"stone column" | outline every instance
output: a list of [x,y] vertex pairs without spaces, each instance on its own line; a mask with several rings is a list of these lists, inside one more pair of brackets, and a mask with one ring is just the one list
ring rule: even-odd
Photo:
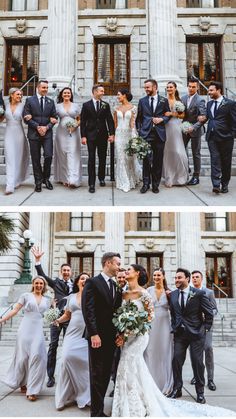
[[[42,212],[38,213],[30,212],[29,228],[33,234],[35,241],[35,245],[45,252],[42,261],[42,265],[45,273],[51,275],[53,262],[52,257],[53,240],[54,230],[54,223],[53,214],[47,212],[47,213]],[[32,267],[33,277],[36,273],[34,266],[34,258],[32,255]]]
[[111,212],[105,214],[105,252],[116,252],[120,253],[121,257],[122,265],[124,264],[125,246],[125,213],[119,213]]
[[78,0],[50,0],[48,6],[48,80],[50,83],[49,87],[51,88],[51,83],[57,83],[57,87],[60,89],[66,86],[68,86],[76,72],[76,55],[77,33],[77,20],[78,16],[77,9]]
[[175,81],[178,85],[179,88],[182,84],[178,74],[177,49],[177,9],[176,0],[146,0],[146,8],[148,33],[149,75],[158,81],[160,92],[164,92],[167,82],[171,80]]
[[192,213],[183,212],[179,213],[176,213],[176,239],[177,267],[187,268],[191,272],[194,270],[199,270],[203,273],[205,282],[205,257],[204,252],[201,245],[201,234],[200,217],[200,213]]

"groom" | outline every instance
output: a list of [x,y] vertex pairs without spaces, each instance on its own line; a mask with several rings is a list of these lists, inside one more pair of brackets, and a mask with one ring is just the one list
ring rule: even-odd
[[118,274],[121,262],[119,253],[108,252],[103,255],[102,260],[102,272],[97,276],[87,280],[83,291],[82,300],[82,310],[86,326],[85,336],[88,340],[89,346],[90,381],[91,393],[91,417],[102,417],[106,416],[104,412],[104,399],[110,379],[113,359],[114,356],[116,331],[112,322],[113,314],[116,309],[121,305],[122,297],[122,292],[115,282],[112,278]]
[[163,156],[166,137],[165,124],[171,119],[164,114],[170,111],[168,100],[158,94],[158,85],[156,80],[149,79],[144,82],[144,88],[147,96],[139,100],[137,119],[136,120],[136,125],[139,135],[151,145],[152,153],[152,158],[149,156],[145,157],[143,161],[143,185],[140,191],[143,194],[147,192],[150,187],[150,183],[152,183],[152,189],[153,193],[159,193],[159,185],[161,180],[163,161]]

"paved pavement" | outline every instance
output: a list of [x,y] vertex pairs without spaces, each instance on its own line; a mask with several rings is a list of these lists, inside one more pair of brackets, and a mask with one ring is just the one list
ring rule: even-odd
[[88,192],[87,179],[85,178],[81,187],[73,190],[66,188],[62,185],[56,184],[53,191],[48,191],[44,187],[42,193],[34,193],[33,178],[28,182],[24,184],[11,195],[7,196],[4,195],[5,185],[5,175],[0,177],[0,206],[21,206],[25,207],[38,206],[48,207],[57,206],[62,206],[65,210],[69,207],[74,206],[128,206],[132,207],[137,206],[164,206],[168,207],[185,206],[231,206],[236,205],[236,176],[232,178],[230,184],[230,190],[228,194],[221,194],[217,195],[213,193],[210,179],[208,176],[200,178],[200,184],[192,187],[188,186],[168,188],[161,184],[159,194],[154,194],[150,190],[144,195],[140,194],[139,188],[126,193],[115,188],[115,183],[108,180],[105,188],[97,186],[95,195]]
[[[56,411],[54,404],[54,388],[48,389],[45,385],[39,399],[35,402],[30,402],[18,391],[12,391],[0,382],[0,417],[82,417],[88,417],[90,414],[89,408],[82,409],[78,409],[76,405],[73,405],[60,412]],[[222,407],[234,410],[236,413],[236,348],[232,347],[224,348],[218,347],[214,349],[215,361],[215,382],[217,386],[217,390],[213,392],[206,388],[205,395],[208,404]],[[184,383],[184,389],[182,399],[194,402],[195,392],[194,386],[189,384],[192,377],[192,372],[189,361],[189,355],[183,370]],[[1,347],[0,354],[0,379],[4,375],[8,368],[12,358],[13,348]],[[109,416],[111,409],[112,398],[106,397],[105,402],[105,411]]]

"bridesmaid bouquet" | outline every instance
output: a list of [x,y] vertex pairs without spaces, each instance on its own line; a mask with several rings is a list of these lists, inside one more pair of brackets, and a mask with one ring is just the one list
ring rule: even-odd
[[149,311],[147,308],[148,303],[143,300],[143,310],[139,310],[137,306],[133,301],[129,301],[124,304],[119,308],[117,310],[114,314],[112,321],[117,330],[123,337],[124,341],[128,341],[127,340],[129,336],[138,336],[143,335],[150,330],[151,326],[152,316],[151,317]]
[[50,324],[52,323],[60,317],[60,310],[57,308],[50,308],[49,310],[44,313],[44,319],[46,323]]
[[184,134],[187,134],[190,127],[191,129],[193,126],[193,124],[192,124],[187,121],[183,122],[181,125],[181,129]]
[[78,125],[79,125],[77,120],[70,117],[66,117],[64,118],[63,119],[61,125],[68,130],[70,137],[72,136],[72,129],[74,129],[78,127]]
[[126,154],[129,156],[137,155],[137,159],[142,160],[151,152],[151,148],[150,144],[141,137],[137,136],[138,137],[133,137],[128,140],[128,144],[126,145],[125,150]]
[[180,101],[176,101],[173,108],[174,112],[181,113],[183,113],[185,110],[185,105]]
[[5,112],[3,107],[1,105],[0,107],[0,117],[5,115]]

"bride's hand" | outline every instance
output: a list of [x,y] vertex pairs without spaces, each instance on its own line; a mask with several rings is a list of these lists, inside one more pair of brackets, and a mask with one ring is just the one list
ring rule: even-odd
[[122,335],[121,335],[117,336],[117,337],[115,342],[117,347],[122,347],[124,344],[124,339]]

